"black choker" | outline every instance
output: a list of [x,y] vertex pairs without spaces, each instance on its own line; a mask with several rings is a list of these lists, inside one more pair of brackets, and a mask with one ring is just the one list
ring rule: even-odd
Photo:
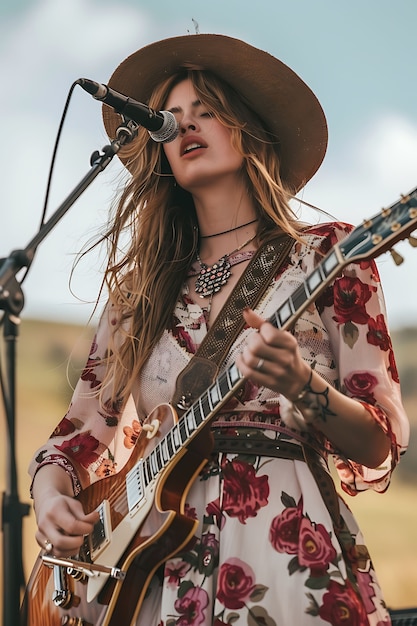
[[209,238],[218,236],[232,232],[245,227],[254,223],[258,221],[258,219],[255,219],[249,222],[233,228],[228,230],[213,234],[204,236],[200,236],[200,238]]

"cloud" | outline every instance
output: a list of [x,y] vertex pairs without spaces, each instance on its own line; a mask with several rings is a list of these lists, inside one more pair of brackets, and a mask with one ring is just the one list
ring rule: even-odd
[[[51,155],[60,116],[69,87],[76,78],[83,76],[105,82],[120,60],[142,45],[175,32],[176,24],[162,25],[142,8],[138,9],[123,3],[104,3],[98,0],[73,0],[64,4],[51,0],[43,0],[31,4],[29,9],[15,16],[9,15],[0,25],[0,73],[3,85],[12,85],[0,102],[1,131],[4,159],[0,197],[4,219],[0,233],[0,255],[5,256],[15,248],[25,246],[34,235],[39,223]],[[339,219],[356,224],[375,213],[415,185],[415,157],[417,146],[417,126],[405,117],[393,112],[376,112],[369,123],[355,126],[348,143],[344,147],[331,142],[325,163],[303,193],[304,199],[325,209]],[[109,203],[113,195],[121,169],[116,158],[74,205],[40,246],[24,286],[26,301],[24,315],[79,320],[88,319],[92,306],[79,304],[69,290],[68,283],[74,255],[105,223]],[[101,148],[107,141],[101,121],[100,105],[77,87],[72,100],[64,130],[54,177],[48,217],[55,210],[89,169],[89,157],[93,151]],[[416,270],[416,255],[406,250],[407,265],[396,269],[385,259],[380,262],[392,319],[396,323],[413,317],[417,308],[411,293],[404,296],[405,271]],[[74,290],[79,297],[94,300],[100,280],[101,261],[90,257],[89,262],[78,269],[75,277]]]

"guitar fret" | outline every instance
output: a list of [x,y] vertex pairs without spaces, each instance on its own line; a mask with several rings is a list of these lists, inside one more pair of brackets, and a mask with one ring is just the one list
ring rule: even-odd
[[333,251],[322,261],[321,266],[323,269],[324,274],[326,277],[330,275],[339,264],[337,256],[335,252]]
[[188,433],[189,436],[195,431],[197,427],[196,423],[194,419],[194,415],[192,410],[190,410],[185,413],[184,418],[185,419]]
[[163,459],[164,465],[170,460],[170,457],[168,449],[168,442],[167,438],[164,438],[160,443],[162,459]]
[[173,443],[172,433],[170,431],[167,435],[166,440],[167,445],[168,453],[171,459],[174,455],[175,449]]
[[205,393],[200,399],[200,406],[203,413],[204,419],[206,419],[211,411],[209,403],[207,394]]
[[172,436],[173,434],[172,441],[174,449],[175,452],[179,450],[181,448],[181,444],[180,433],[178,424],[177,424],[173,427],[172,432]]
[[304,281],[295,291],[293,295],[292,294],[291,299],[293,306],[293,310],[296,311],[301,308],[304,303],[306,302],[308,294],[306,292],[305,285]]
[[157,445],[155,448],[154,452],[156,457],[157,466],[159,471],[164,467],[164,465],[161,454],[161,450],[160,445]]
[[201,412],[201,408],[199,403],[197,402],[192,406],[190,410],[194,411],[193,412],[195,422],[197,427],[204,421],[204,417]]
[[159,470],[158,468],[157,461],[154,449],[150,454],[149,456],[150,460],[150,466],[153,478],[157,476]]
[[230,390],[230,387],[227,375],[228,374],[224,375],[224,374],[219,377],[218,384],[218,386],[220,391],[221,397],[224,398]]
[[209,388],[208,393],[208,398],[211,410],[214,410],[221,398],[220,395],[220,391],[216,383]]
[[320,270],[320,267],[318,267],[307,277],[306,282],[306,283],[309,293],[309,295],[312,295],[317,288],[321,286],[322,282],[322,278]]
[[178,423],[180,436],[181,442],[183,444],[185,443],[188,437],[188,435],[186,422],[183,417]]
[[287,300],[276,312],[274,317],[275,317],[276,324],[278,328],[281,328],[287,321],[291,317],[293,313],[290,300]]
[[242,376],[235,363],[228,369],[227,373],[230,383],[230,389],[232,389],[235,384],[242,378]]
[[143,471],[145,480],[145,484],[148,485],[152,482],[153,478],[151,471],[150,464],[150,460],[149,456],[144,459],[143,466]]

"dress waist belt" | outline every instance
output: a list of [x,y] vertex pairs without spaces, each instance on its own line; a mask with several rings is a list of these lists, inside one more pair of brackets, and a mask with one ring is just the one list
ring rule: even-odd
[[214,453],[220,453],[247,454],[251,455],[275,457],[279,458],[304,461],[305,458],[302,446],[289,442],[277,439],[269,439],[265,436],[261,436],[257,434],[234,435],[228,435],[220,430],[213,431],[214,439]]

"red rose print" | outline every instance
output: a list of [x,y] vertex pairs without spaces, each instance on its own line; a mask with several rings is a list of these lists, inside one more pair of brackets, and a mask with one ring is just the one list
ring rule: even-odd
[[[332,226],[329,230],[329,224],[323,224],[309,229],[309,233],[325,237],[318,248],[318,249],[321,254],[325,254],[340,240],[336,233],[336,229]],[[338,225],[340,230],[345,234],[351,232],[352,228],[350,225],[340,222]]]
[[179,586],[181,580],[191,568],[190,564],[183,561],[168,561],[165,566],[164,576],[168,586],[175,587]]
[[299,537],[301,521],[303,517],[301,507],[301,500],[298,507],[288,507],[279,515],[274,518],[271,524],[269,534],[269,539],[274,549],[278,552],[289,554],[298,554]]
[[360,398],[364,400],[370,401],[374,400],[373,392],[378,382],[376,377],[368,372],[354,372],[348,377],[344,379],[344,383],[347,390],[353,397]]
[[328,286],[323,292],[316,300],[316,306],[319,313],[320,314],[323,312],[324,308],[333,306],[334,300],[334,293],[332,288]]
[[191,353],[195,353],[196,348],[191,338],[189,333],[181,326],[177,326],[172,328],[172,333],[175,338],[178,342],[187,352]]
[[334,286],[334,304],[335,314],[334,318],[337,323],[342,324],[347,322],[351,322],[359,324],[366,324],[369,318],[369,314],[366,311],[365,305],[371,297],[372,293],[370,287],[359,279],[355,277],[343,276],[335,281]]
[[117,400],[113,402],[108,401],[104,403],[104,411],[98,411],[99,415],[101,415],[105,421],[106,425],[110,427],[114,427],[118,425],[119,418],[121,409],[121,404],[120,400]]
[[371,277],[374,282],[380,282],[380,277],[378,269],[374,259],[369,259],[371,260],[363,260],[359,262],[359,267],[360,265],[361,270],[371,270]]
[[382,351],[388,351],[392,347],[391,340],[387,328],[383,314],[379,314],[376,319],[369,318],[368,323],[369,329],[367,335],[367,340],[370,344],[375,346],[379,346]]
[[243,607],[250,596],[255,586],[254,581],[254,572],[248,565],[239,559],[235,558],[231,558],[222,564],[219,571],[218,582],[218,587],[217,598],[227,609],[239,609]]
[[216,522],[217,528],[222,529],[226,521],[225,517],[220,508],[220,500],[218,497],[216,500],[209,503],[206,508],[206,512],[207,516],[213,516]]
[[322,619],[328,622],[333,626],[362,626],[369,624],[364,607],[358,596],[349,582],[347,580],[345,587],[335,581],[331,581],[327,591],[323,597],[323,604],[319,610],[319,614]]
[[372,613],[375,610],[375,606],[373,600],[375,597],[375,591],[373,586],[373,582],[372,578],[368,572],[357,571],[356,574],[357,580],[366,609],[368,613]]
[[64,436],[68,435],[75,431],[75,427],[73,423],[65,417],[64,417],[59,424],[55,429],[52,434],[51,437],[55,437]]
[[176,622],[176,626],[197,626],[205,621],[204,609],[208,606],[208,596],[205,590],[198,587],[192,587],[180,598],[176,600],[174,605],[179,614],[181,615]]
[[396,363],[394,354],[392,350],[390,348],[389,355],[389,370],[391,374],[393,381],[399,383],[399,376]]
[[231,461],[225,460],[222,464],[222,471],[224,483],[223,511],[231,517],[237,517],[241,523],[245,523],[247,518],[256,516],[259,509],[268,504],[269,489],[268,478],[266,475],[257,477],[253,465],[234,459]]
[[89,358],[85,367],[81,375],[81,380],[90,382],[90,388],[94,388],[100,385],[100,381],[98,380],[94,370],[100,360],[99,358],[93,359]]
[[184,508],[184,514],[188,517],[197,520],[198,518],[197,512],[195,508],[196,507],[191,507],[189,503],[185,503]]
[[313,525],[310,520],[304,517],[301,521],[300,528],[300,539],[298,557],[298,561],[301,566],[309,567],[312,575],[318,577],[323,575],[327,570],[329,565],[336,557],[336,552],[333,546],[328,532],[322,524]]
[[88,467],[92,462],[96,461],[99,455],[95,451],[100,443],[88,432],[77,435],[71,439],[64,442],[60,445],[54,446],[69,457],[74,459],[84,467]]

